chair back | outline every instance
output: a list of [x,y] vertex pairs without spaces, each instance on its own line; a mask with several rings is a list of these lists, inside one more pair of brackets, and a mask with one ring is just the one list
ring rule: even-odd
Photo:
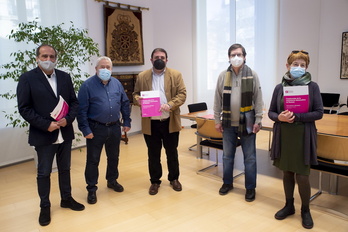
[[331,135],[318,134],[317,139],[318,139],[317,144],[317,151],[318,157],[321,157],[326,159],[344,161],[348,162],[348,138],[346,137],[333,136]]
[[334,105],[339,103],[340,94],[338,93],[321,93],[322,100],[323,102],[323,106],[326,107],[330,107],[334,106]]
[[200,111],[207,110],[207,104],[204,102],[200,102],[202,103],[197,103],[189,104],[188,107],[189,113],[196,112]]
[[209,119],[201,117],[197,117],[196,119],[197,125],[197,134],[202,137],[213,140],[222,140],[222,133],[218,132],[215,128],[215,123],[214,119]]

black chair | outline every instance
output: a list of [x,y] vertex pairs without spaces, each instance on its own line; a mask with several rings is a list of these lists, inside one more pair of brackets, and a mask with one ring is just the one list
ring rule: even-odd
[[342,112],[341,111],[342,107],[346,106],[345,107],[347,111],[348,107],[348,95],[347,98],[347,103],[345,104],[341,104],[339,105],[339,109],[337,110],[337,114],[340,115],[348,115],[348,111]]
[[[189,104],[188,107],[189,113],[197,112],[200,111],[207,110],[207,104],[204,102],[199,102],[201,103],[197,103]],[[189,147],[190,152],[191,151],[195,150],[193,148],[198,145],[196,144],[195,144]],[[197,128],[197,124],[195,123],[191,125],[191,128]]]
[[[189,104],[188,107],[189,113],[196,112],[200,111],[207,110],[207,104],[204,102],[200,102],[202,103],[197,103]],[[197,124],[193,124],[192,126],[191,124],[191,128],[197,128]]]
[[337,109],[339,106],[339,102],[340,94],[336,93],[321,93],[321,95],[323,103],[324,109],[324,113],[329,114],[335,114],[337,113]]

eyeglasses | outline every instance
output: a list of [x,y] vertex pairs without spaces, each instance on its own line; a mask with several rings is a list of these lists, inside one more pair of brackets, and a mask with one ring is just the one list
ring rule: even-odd
[[241,53],[237,53],[235,54],[230,54],[230,57],[236,57],[234,56],[241,57],[244,55]]
[[308,55],[310,54],[306,51],[302,50],[293,50],[292,53],[295,54],[300,53],[300,52],[304,54]]

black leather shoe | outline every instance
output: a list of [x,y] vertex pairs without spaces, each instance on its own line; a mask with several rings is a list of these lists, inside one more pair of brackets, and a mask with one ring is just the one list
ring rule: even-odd
[[108,182],[107,185],[108,188],[112,188],[114,191],[119,192],[123,192],[124,190],[123,186],[118,183],[117,181],[112,181],[114,182]]
[[42,226],[48,226],[46,225],[50,224],[51,220],[50,213],[50,207],[43,207],[40,212],[39,219],[39,224]]
[[96,191],[89,191],[88,193],[87,202],[90,204],[95,204],[97,201]]
[[245,200],[248,202],[251,202],[255,200],[255,189],[247,189],[246,192],[245,196]]
[[70,198],[63,200],[62,198],[60,206],[63,208],[69,208],[75,211],[81,211],[85,209],[85,206],[84,205],[77,202],[71,197]]
[[226,195],[229,191],[233,189],[233,184],[223,184],[219,191],[219,194],[222,195]]
[[149,189],[149,194],[152,195],[156,195],[158,192],[158,188],[159,190],[160,185],[156,183],[155,183],[151,184],[151,185]]
[[170,183],[175,191],[182,191],[182,187],[181,183],[177,180],[172,180],[174,181],[170,181]]

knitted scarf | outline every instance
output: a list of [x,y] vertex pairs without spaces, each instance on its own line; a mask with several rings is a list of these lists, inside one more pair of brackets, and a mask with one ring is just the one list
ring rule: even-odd
[[283,76],[282,81],[282,85],[285,86],[293,86],[304,85],[308,85],[311,81],[311,74],[308,72],[305,73],[302,77],[298,78],[295,79],[290,76],[289,72],[288,72]]
[[[253,79],[252,70],[246,65],[242,66],[241,95],[240,119],[238,131],[240,135],[244,135],[248,134],[246,130],[246,119],[245,114],[253,110],[252,100],[253,94]],[[227,71],[225,75],[224,82],[223,97],[222,102],[223,100],[222,119],[222,126],[225,128],[231,127],[231,103],[232,81],[232,71],[230,66]]]

